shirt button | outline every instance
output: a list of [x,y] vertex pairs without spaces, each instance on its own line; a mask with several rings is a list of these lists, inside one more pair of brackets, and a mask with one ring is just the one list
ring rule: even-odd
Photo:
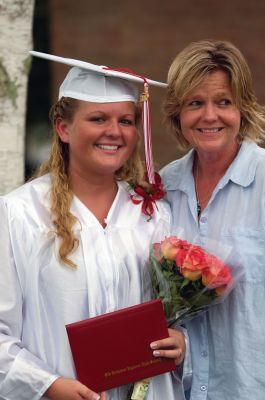
[[205,223],[207,220],[207,218],[206,217],[202,217],[200,220],[201,223]]
[[207,357],[208,355],[207,351],[202,351],[201,354],[202,357]]
[[206,386],[204,385],[203,384],[200,388],[201,391],[205,391],[206,390]]

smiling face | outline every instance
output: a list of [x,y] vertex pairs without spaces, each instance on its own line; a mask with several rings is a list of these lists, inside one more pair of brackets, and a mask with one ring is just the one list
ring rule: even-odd
[[237,137],[240,129],[240,112],[235,103],[231,90],[228,76],[223,70],[218,70],[209,73],[202,83],[189,94],[184,102],[180,112],[180,121],[181,131],[186,140],[197,150],[199,154],[213,154],[230,157],[236,154],[238,147]]
[[58,118],[55,123],[56,130],[62,142],[69,144],[69,174],[73,176],[76,174],[85,178],[89,178],[104,176],[108,176],[113,177],[115,173],[129,158],[132,154],[136,146],[138,139],[136,124],[136,111],[134,103],[130,102],[104,103],[92,103],[84,101],[78,101],[78,107],[71,122]]

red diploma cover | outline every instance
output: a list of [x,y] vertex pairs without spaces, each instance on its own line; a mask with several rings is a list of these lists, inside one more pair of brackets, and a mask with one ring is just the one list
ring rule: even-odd
[[161,301],[157,299],[109,313],[67,325],[66,327],[76,369],[77,379],[94,391],[99,392],[174,370],[176,367],[174,361],[169,359],[155,358],[150,347],[151,342],[168,337],[168,331]]

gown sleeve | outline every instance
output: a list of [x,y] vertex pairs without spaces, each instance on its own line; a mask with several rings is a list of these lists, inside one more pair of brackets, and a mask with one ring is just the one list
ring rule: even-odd
[[9,228],[9,221],[7,213],[7,209],[3,198],[0,198],[0,302],[0,399],[9,400],[35,400],[40,399],[49,386],[58,378],[58,375],[53,371],[40,359],[23,347],[21,340],[23,327],[23,295],[15,265]]

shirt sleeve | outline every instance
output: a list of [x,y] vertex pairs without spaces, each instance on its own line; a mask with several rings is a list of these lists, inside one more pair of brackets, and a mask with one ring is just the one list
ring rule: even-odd
[[43,361],[23,347],[21,340],[23,325],[23,296],[18,276],[16,269],[10,236],[7,209],[2,197],[0,200],[0,303],[0,399],[7,400],[35,400],[40,399],[43,394],[47,389],[58,377]]

